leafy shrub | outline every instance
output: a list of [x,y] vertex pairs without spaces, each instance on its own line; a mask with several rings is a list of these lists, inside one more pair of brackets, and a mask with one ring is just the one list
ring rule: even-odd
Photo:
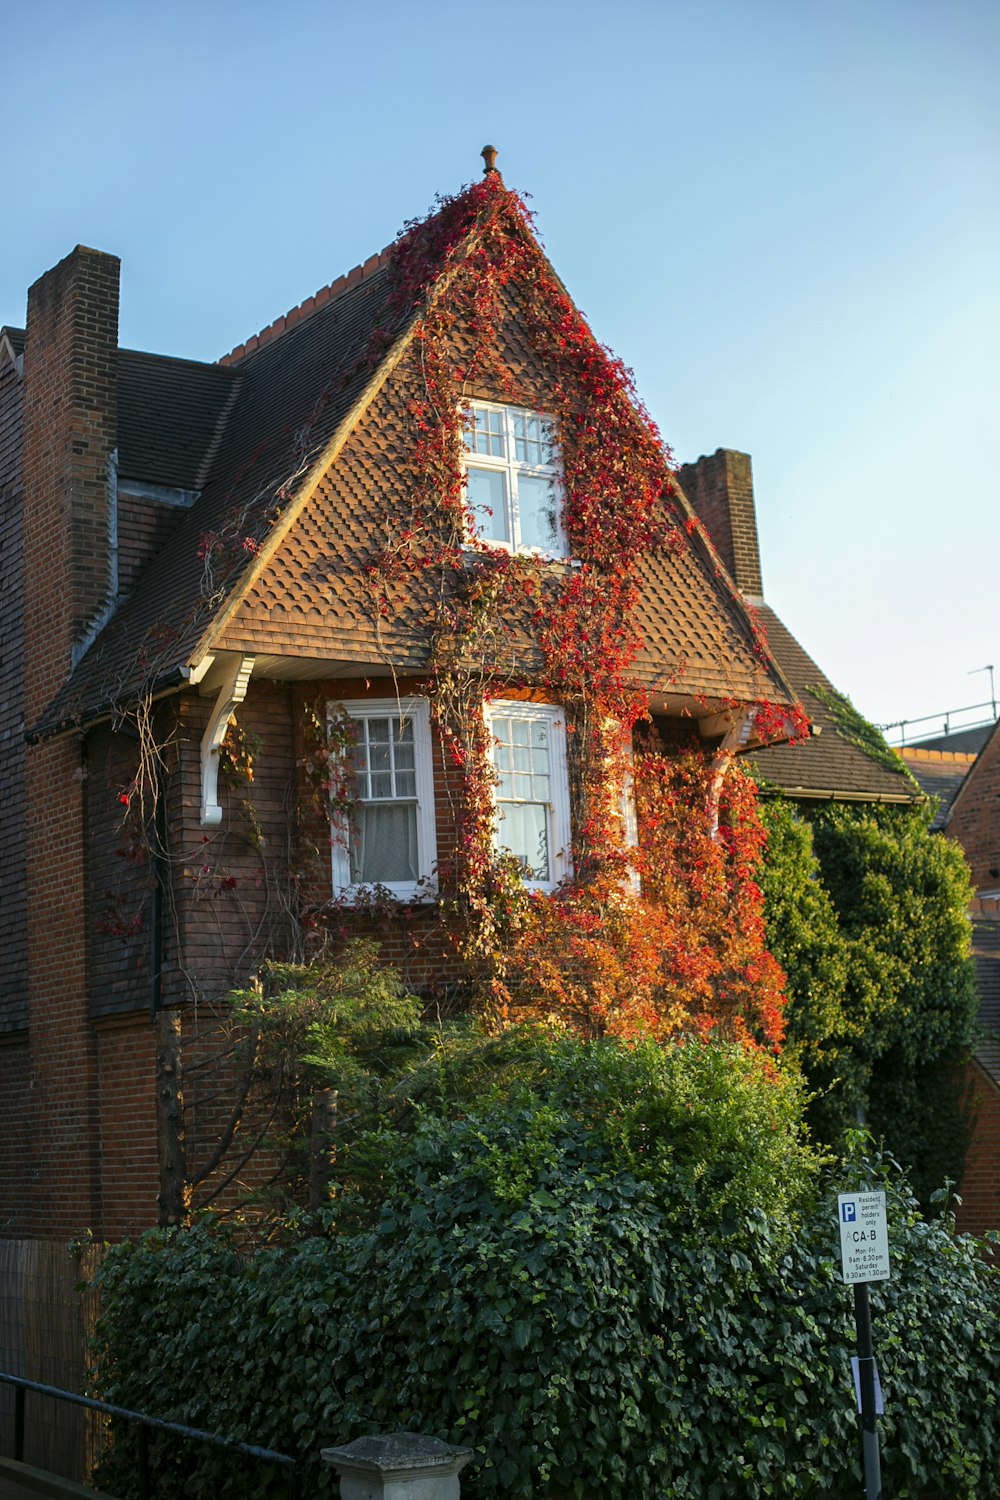
[[[667,1051],[542,1043],[530,1036],[512,1040],[499,1078],[464,1115],[427,1114],[410,1136],[394,1133],[374,1222],[331,1213],[307,1237],[246,1256],[213,1224],[112,1249],[102,1267],[99,1388],[114,1401],[303,1455],[308,1493],[334,1494],[333,1478],[318,1465],[318,1448],[373,1431],[417,1429],[474,1447],[478,1463],[465,1490],[473,1496],[727,1497],[853,1497],[859,1490],[858,1445],[849,1359],[853,1339],[850,1290],[840,1283],[833,1182],[816,1195],[808,1155],[795,1143],[791,1109],[757,1062],[726,1096],[721,1080],[746,1053],[693,1043]],[[877,1168],[889,1197],[894,1280],[873,1289],[875,1337],[888,1413],[883,1424],[886,1489],[896,1496],[988,1497],[1000,1481],[998,1279],[973,1240],[956,1239],[947,1220],[924,1221],[899,1175]],[[178,1457],[172,1443],[162,1494],[278,1495],[280,1482],[263,1470],[249,1478],[216,1453]],[[113,1492],[131,1492],[130,1452],[125,1444],[108,1455],[98,1480]],[[841,1189],[869,1184],[872,1175],[858,1166],[839,1182]]]
[[823,805],[806,812],[778,798],[762,805],[769,846],[762,876],[769,943],[788,977],[787,1040],[815,1094],[809,1119],[820,1140],[836,1146],[861,1115],[905,1166],[924,1204],[944,1177],[959,1178],[967,1140],[960,1068],[975,1037],[976,997],[967,910],[971,889],[962,850],[930,831],[925,810]]

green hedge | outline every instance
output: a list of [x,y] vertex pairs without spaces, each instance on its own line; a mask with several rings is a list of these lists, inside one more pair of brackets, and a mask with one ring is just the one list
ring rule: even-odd
[[788,975],[788,1052],[798,1057],[813,1094],[808,1116],[818,1139],[836,1146],[861,1115],[905,1167],[923,1203],[946,1177],[959,1180],[968,1138],[963,1070],[976,1036],[977,993],[970,951],[970,878],[961,848],[929,829],[930,810],[831,804],[799,806],[776,796],[761,803],[769,843],[762,876],[769,947]]
[[[669,1052],[662,1068],[641,1050],[578,1048],[579,1068],[561,1043],[523,1070],[521,1081],[457,1119],[426,1117],[387,1168],[374,1224],[347,1233],[332,1224],[282,1247],[245,1254],[213,1223],[111,1249],[99,1274],[102,1314],[97,1388],[112,1401],[305,1456],[307,1493],[335,1494],[317,1451],[363,1433],[402,1429],[432,1433],[477,1449],[477,1463],[462,1488],[471,1496],[713,1497],[856,1497],[861,1486],[851,1377],[852,1297],[840,1281],[833,1192],[873,1181],[860,1167],[814,1193],[791,1141],[767,1153],[783,1129],[782,1085],[751,1059],[740,1091],[712,1097],[722,1062],[743,1067],[735,1053],[692,1045]],[[894,1279],[873,1289],[875,1335],[886,1405],[883,1466],[888,1494],[986,1498],[1000,1489],[1000,1282],[976,1242],[954,1236],[946,1220],[924,1221],[899,1175],[875,1168],[889,1195]],[[274,1475],[237,1470],[219,1454],[192,1455],[167,1442],[156,1464],[167,1472],[158,1495],[249,1496],[281,1493]],[[114,1493],[134,1493],[131,1452],[124,1442],[106,1458],[97,1482]],[[798,1222],[787,1194],[774,1222],[766,1211],[785,1156],[805,1216]],[[734,1182],[709,1176],[714,1135]],[[671,1111],[693,1123],[672,1138],[665,1126]]]

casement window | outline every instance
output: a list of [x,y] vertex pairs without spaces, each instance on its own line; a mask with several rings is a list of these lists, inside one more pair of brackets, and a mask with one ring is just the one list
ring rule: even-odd
[[550,891],[571,872],[570,812],[564,715],[557,706],[517,702],[493,701],[486,706],[486,724],[492,739],[492,759],[496,780],[494,790],[495,811],[494,842],[498,852],[511,855],[521,864],[525,884],[530,888]]
[[343,896],[379,885],[401,899],[411,899],[432,889],[436,852],[433,798],[433,774],[429,706],[426,699],[414,698],[400,701],[366,699],[337,706],[352,720],[353,741],[347,753],[349,763],[345,786],[347,810],[335,814],[333,822],[333,882],[335,895]]
[[562,501],[561,472],[553,421],[532,410],[475,401],[470,406],[464,437],[466,450],[467,500],[475,536],[492,545],[552,557],[566,557],[567,549],[561,517]]

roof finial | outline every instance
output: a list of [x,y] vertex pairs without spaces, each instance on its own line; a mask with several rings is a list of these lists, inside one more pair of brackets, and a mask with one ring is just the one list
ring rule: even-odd
[[497,171],[495,164],[498,153],[496,148],[491,145],[485,145],[481,153],[485,163],[484,170],[484,175],[486,176]]

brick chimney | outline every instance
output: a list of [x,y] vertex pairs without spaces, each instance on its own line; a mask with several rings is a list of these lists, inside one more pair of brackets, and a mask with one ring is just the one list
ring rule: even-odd
[[[75,655],[108,605],[111,591],[109,528],[109,463],[117,442],[117,342],[119,263],[116,257],[79,247],[30,288],[23,369],[24,425],[23,473],[24,689],[25,728],[30,729],[70,673]],[[25,747],[25,812],[27,979],[31,1080],[25,1106],[30,1122],[29,1201],[18,1206],[16,1230],[42,1237],[63,1237],[100,1223],[97,1046],[88,1011],[85,825],[86,765],[82,737],[75,735]]]
[[750,455],[720,448],[713,455],[700,457],[696,462],[679,468],[678,478],[682,489],[699,519],[705,527],[716,550],[740,592],[750,599],[762,598],[762,579]]
[[24,362],[24,508],[25,632],[32,660],[26,663],[26,720],[29,728],[70,672],[74,653],[110,601],[109,461],[117,442],[119,260],[115,257],[79,246],[29,289]]

